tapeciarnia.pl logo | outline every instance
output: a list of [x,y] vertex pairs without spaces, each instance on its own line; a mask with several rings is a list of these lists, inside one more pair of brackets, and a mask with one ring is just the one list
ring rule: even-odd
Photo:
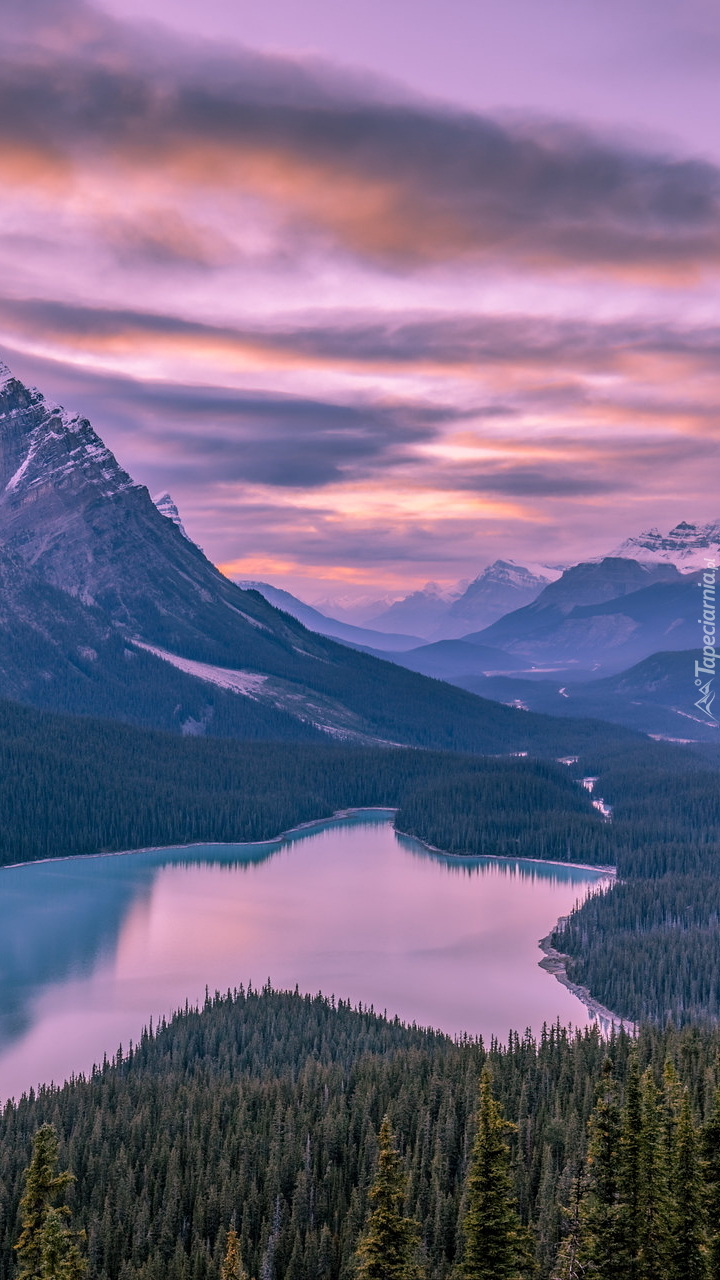
[[716,664],[718,656],[716,649],[716,574],[717,566],[715,560],[706,560],[707,568],[703,573],[700,585],[702,592],[702,616],[698,620],[703,629],[702,662],[695,661],[695,685],[700,693],[700,697],[693,705],[714,724],[718,724],[717,717],[711,712],[716,693],[711,686],[716,673]]

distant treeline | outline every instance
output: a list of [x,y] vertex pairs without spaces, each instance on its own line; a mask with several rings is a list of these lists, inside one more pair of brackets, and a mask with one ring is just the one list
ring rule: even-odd
[[[566,767],[552,762],[492,758],[403,748],[350,747],[280,743],[244,743],[229,739],[184,738],[111,722],[61,716],[6,703],[0,705],[0,862],[7,863],[57,856],[201,841],[250,841],[267,839],[303,822],[328,816],[338,809],[374,806],[401,807],[403,828],[459,852],[475,851],[451,835],[457,803],[454,788],[471,794],[474,780],[482,788],[483,806],[498,817],[497,831],[488,828],[484,851],[540,856],[546,828],[548,856],[578,859],[574,836],[589,846],[595,831],[598,860],[607,861],[607,835],[587,796],[573,781]],[[427,813],[438,815],[443,829],[425,828],[419,816],[428,787]],[[510,825],[499,817],[510,806],[516,807],[521,820]],[[475,808],[471,822],[483,823],[483,812]]]
[[489,1062],[493,1091],[508,1121],[512,1202],[528,1230],[538,1269],[522,1268],[522,1277],[619,1279],[712,1280],[711,1259],[718,1256],[720,1172],[716,1089],[720,1032],[645,1029],[636,1044],[622,1032],[605,1044],[595,1029],[574,1035],[554,1026],[539,1039],[512,1037],[508,1048],[452,1040],[319,998],[265,991],[208,1000],[203,1011],[186,1011],[91,1076],[7,1105],[0,1121],[0,1280],[13,1280],[12,1245],[19,1235],[22,1171],[28,1164],[32,1136],[44,1121],[54,1124],[61,1138],[61,1160],[77,1177],[68,1194],[74,1227],[86,1230],[89,1274],[94,1280],[219,1280],[229,1229],[236,1229],[244,1266],[256,1280],[348,1280],[367,1213],[381,1119],[389,1115],[407,1178],[404,1212],[420,1224],[422,1274],[430,1280],[448,1280],[462,1255],[462,1196],[476,1124],[479,1075]]

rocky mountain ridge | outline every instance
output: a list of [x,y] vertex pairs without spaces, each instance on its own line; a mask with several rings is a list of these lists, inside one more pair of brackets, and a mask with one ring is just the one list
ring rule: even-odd
[[[26,387],[3,368],[0,390],[0,545],[18,585],[5,595],[4,651],[0,643],[0,694],[17,692],[18,675],[28,674],[28,655],[15,652],[13,636],[31,626],[30,667],[41,672],[25,691],[25,700],[58,709],[117,716],[167,727],[168,717],[186,732],[220,732],[242,737],[298,738],[316,735],[364,743],[388,743],[486,752],[525,749],[539,743],[556,755],[568,752],[578,737],[608,732],[603,726],[582,728],[528,717],[450,686],[349,648],[309,630],[254,591],[245,591],[223,576],[119,464],[84,417],[69,414]],[[49,618],[44,634],[33,601],[45,594],[61,617]]]
[[644,562],[662,562],[674,564],[679,570],[687,572],[706,567],[707,558],[711,558],[720,563],[720,518],[705,524],[695,524],[683,521],[663,535],[656,527],[625,539],[611,555],[623,557],[631,557]]

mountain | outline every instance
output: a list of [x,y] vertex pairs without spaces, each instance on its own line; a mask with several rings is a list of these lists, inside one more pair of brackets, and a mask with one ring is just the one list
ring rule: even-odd
[[557,581],[548,585],[533,603],[506,616],[487,628],[464,639],[507,650],[511,654],[524,656],[530,664],[568,665],[589,670],[598,666],[619,670],[658,650],[658,643],[670,649],[691,648],[698,640],[698,596],[697,575],[681,575],[672,563],[654,564],[608,557],[598,563],[583,563],[565,571]]
[[428,583],[425,587],[410,594],[367,621],[373,629],[393,633],[412,633],[422,637],[428,638],[434,635],[446,617],[451,599],[434,583]]
[[174,523],[183,535],[189,540],[189,536],[185,529],[177,507],[171,496],[167,491],[154,497],[153,502],[159,512]]
[[379,651],[389,651],[413,649],[421,643],[420,638],[416,636],[380,632],[349,624],[327,616],[312,606],[305,603],[290,593],[267,583],[243,579],[237,584],[245,590],[256,590],[271,604],[302,622],[309,630],[338,639],[345,643]]
[[468,586],[453,593],[443,592],[436,584],[432,583],[396,602],[369,620],[372,626],[380,631],[396,632],[402,628],[432,640],[460,638],[470,631],[488,626],[503,615],[532,601],[551,579],[552,571],[542,574],[505,560],[498,560],[485,568]]
[[384,655],[397,664],[431,677],[459,684],[459,677],[481,676],[491,672],[511,672],[524,670],[527,666],[526,660],[494,648],[462,640],[442,640],[417,647],[407,651]]
[[[300,622],[274,608],[257,591],[245,591],[227,579],[152,501],[146,489],[132,481],[84,417],[68,413],[21,384],[3,367],[0,371],[0,540],[8,557],[8,575],[19,574],[15,587],[7,593],[5,624],[9,634],[33,613],[33,592],[48,591],[46,607],[58,610],[64,621],[48,622],[39,641],[46,642],[42,698],[34,687],[24,697],[48,706],[121,715],[154,723],[156,696],[167,714],[169,682],[192,693],[202,710],[190,716],[189,730],[249,736],[326,736],[361,742],[384,742],[490,752],[533,748],[560,753],[609,733],[606,727],[528,717],[342,645],[306,629]],[[0,690],[15,684],[25,659],[7,649]],[[83,677],[66,699],[65,677],[71,665]],[[114,706],[113,688],[122,694]]]
[[610,555],[625,557],[631,557],[643,562],[660,563],[669,563],[686,572],[706,568],[708,558],[720,564],[720,519],[701,525],[682,522],[665,534],[654,528],[627,539]]
[[86,604],[46,582],[34,567],[0,548],[0,695],[45,709],[111,717],[139,725],[199,735],[211,727],[214,733],[253,739],[322,740],[323,734],[308,721],[302,721],[269,703],[246,699],[241,702],[229,690],[197,680],[130,641],[98,608]]
[[695,706],[698,693],[694,681],[694,665],[697,649],[656,653],[618,674],[590,681],[537,679],[517,678],[512,676],[458,677],[457,683],[483,696],[496,698],[503,703],[553,715],[588,717],[598,716],[657,737],[678,741],[720,742],[720,726]]
[[548,584],[550,577],[537,574],[511,561],[497,560],[478,575],[459,598],[451,602],[439,628],[443,638],[456,638],[488,626],[506,614],[532,602]]

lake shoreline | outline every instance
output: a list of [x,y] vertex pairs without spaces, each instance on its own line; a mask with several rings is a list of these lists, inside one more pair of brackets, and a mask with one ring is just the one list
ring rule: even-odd
[[414,840],[430,852],[447,858],[451,858],[460,862],[490,860],[502,862],[529,862],[545,866],[573,867],[582,870],[597,871],[601,876],[614,879],[618,876],[616,867],[611,865],[583,864],[567,861],[525,857],[521,855],[490,855],[460,854],[444,850],[431,845],[413,833],[403,832],[399,828],[395,828],[398,834]]
[[[1,871],[29,866],[110,857],[129,857],[137,854],[160,852],[172,849],[189,849],[205,847],[220,848],[225,847],[258,848],[277,844],[294,835],[325,824],[365,814],[391,814],[399,812],[397,808],[382,806],[365,806],[338,810],[326,817],[308,820],[265,840],[243,841],[218,841],[202,840],[158,846],[144,846],[122,850],[102,850],[94,853],[61,855],[40,859],[34,859],[3,865]],[[429,852],[462,862],[486,858],[502,862],[529,862],[545,866],[575,867],[582,870],[597,871],[600,875],[615,878],[617,873],[615,867],[518,856],[457,854],[434,847],[416,835],[393,828],[397,833],[415,841]]]
[[539,946],[544,955],[543,959],[538,962],[540,968],[552,975],[584,1004],[588,1011],[602,1023],[606,1023],[619,1029],[624,1028],[634,1035],[637,1031],[637,1025],[633,1020],[619,1015],[608,1009],[593,997],[588,988],[572,982],[567,973],[567,964],[573,958],[556,950],[552,944],[552,936],[565,917],[561,917],[552,931],[539,941]]

